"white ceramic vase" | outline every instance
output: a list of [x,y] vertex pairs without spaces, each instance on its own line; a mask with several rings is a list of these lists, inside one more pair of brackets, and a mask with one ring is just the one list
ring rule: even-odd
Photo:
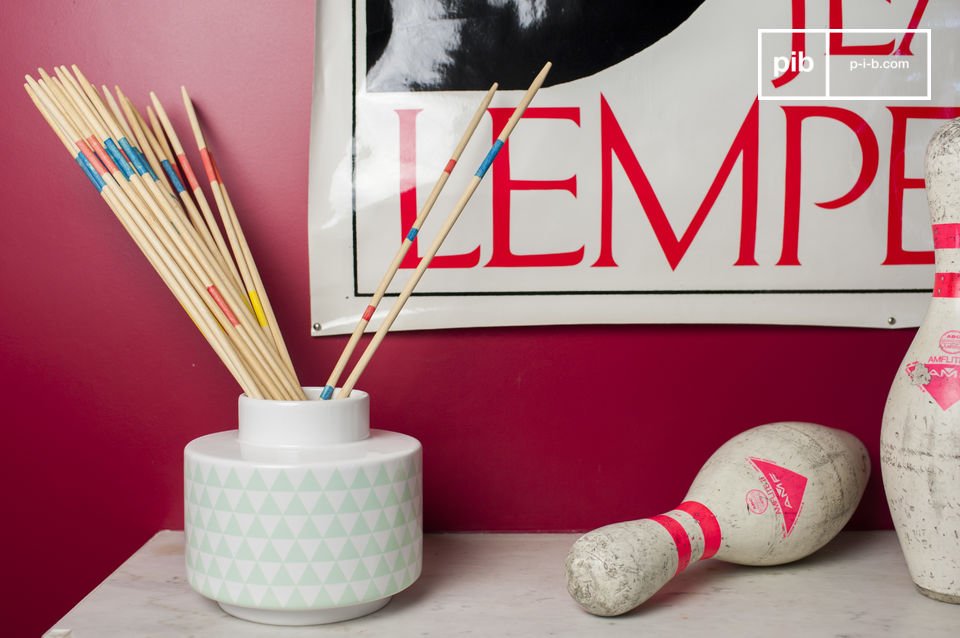
[[422,560],[422,499],[421,446],[417,440],[406,435],[369,428],[369,395],[356,390],[345,400],[319,401],[320,388],[304,388],[310,401],[271,401],[239,397],[239,428],[192,440],[185,448],[185,500],[186,564],[189,583],[197,592],[217,602],[228,613],[247,620],[277,625],[307,625],[343,621],[377,611],[420,576]]

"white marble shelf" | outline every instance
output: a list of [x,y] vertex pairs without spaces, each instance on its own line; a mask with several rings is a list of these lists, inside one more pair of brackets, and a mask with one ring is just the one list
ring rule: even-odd
[[960,636],[960,607],[927,599],[914,590],[893,532],[846,532],[809,559],[780,567],[750,568],[711,561],[693,565],[640,608],[618,618],[598,618],[581,611],[565,591],[563,560],[576,534],[468,534],[426,535],[423,576],[410,588],[395,597],[384,609],[359,620],[319,627],[277,628],[241,621],[225,615],[216,604],[192,592],[185,580],[182,531],[162,531],[149,541],[53,627],[46,637],[94,638],[175,636],[241,638],[267,635],[289,637],[328,635],[416,637],[478,636],[571,636],[792,637]]

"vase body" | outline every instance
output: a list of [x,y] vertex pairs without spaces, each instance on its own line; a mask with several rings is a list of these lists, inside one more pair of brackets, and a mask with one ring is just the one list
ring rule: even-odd
[[960,316],[960,121],[954,120],[941,127],[928,144],[925,166],[926,187],[933,231],[936,265],[933,294],[927,314],[896,373],[885,406],[881,436],[881,468],[888,505],[912,579],[921,593],[944,602],[960,603],[960,404]]
[[197,592],[215,601],[228,613],[249,620],[272,624],[303,625],[342,621],[376,611],[418,578],[422,565],[421,446],[410,436],[369,428],[369,396],[357,390],[347,400],[317,401],[321,388],[305,388],[309,401],[275,401],[239,398],[239,429],[203,436],[185,447],[185,511],[187,579]]

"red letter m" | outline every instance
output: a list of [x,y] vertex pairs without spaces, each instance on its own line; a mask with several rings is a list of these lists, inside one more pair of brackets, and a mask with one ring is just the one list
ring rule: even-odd
[[[617,156],[649,220],[656,237],[671,268],[676,269],[705,220],[727,180],[738,157],[742,157],[742,201],[740,247],[739,256],[734,265],[757,265],[755,254],[757,216],[759,135],[758,100],[754,101],[731,145],[723,162],[690,224],[678,239],[647,177],[642,169],[605,97],[601,94],[601,152],[602,156],[601,251],[594,267],[616,267],[612,253],[613,199],[612,172],[613,154]],[[679,187],[686,188],[690,176],[683,175],[674,182]]]

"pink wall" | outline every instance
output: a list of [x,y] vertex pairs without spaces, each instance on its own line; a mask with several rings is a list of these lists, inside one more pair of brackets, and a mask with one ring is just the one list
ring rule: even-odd
[[[7,0],[0,28],[0,80],[3,247],[0,251],[0,371],[5,459],[2,467],[8,592],[3,608],[14,610],[12,635],[39,635],[158,529],[182,527],[181,448],[195,436],[234,427],[237,387],[55,139],[21,89],[22,75],[44,65],[78,63],[94,82],[119,83],[140,105],[154,88],[184,127],[177,87],[186,83],[209,125],[209,137],[240,213],[303,382],[321,386],[345,339],[309,338],[306,207],[314,0],[95,1]],[[694,473],[715,447],[746,427],[777,420],[810,420],[849,429],[868,443],[876,466],[879,425],[886,391],[913,331],[721,326],[581,326],[398,333],[388,338],[361,383],[373,396],[373,423],[417,436],[425,447],[425,523],[428,530],[573,530],[664,511],[678,502]],[[856,528],[890,526],[878,473],[852,523]]]

